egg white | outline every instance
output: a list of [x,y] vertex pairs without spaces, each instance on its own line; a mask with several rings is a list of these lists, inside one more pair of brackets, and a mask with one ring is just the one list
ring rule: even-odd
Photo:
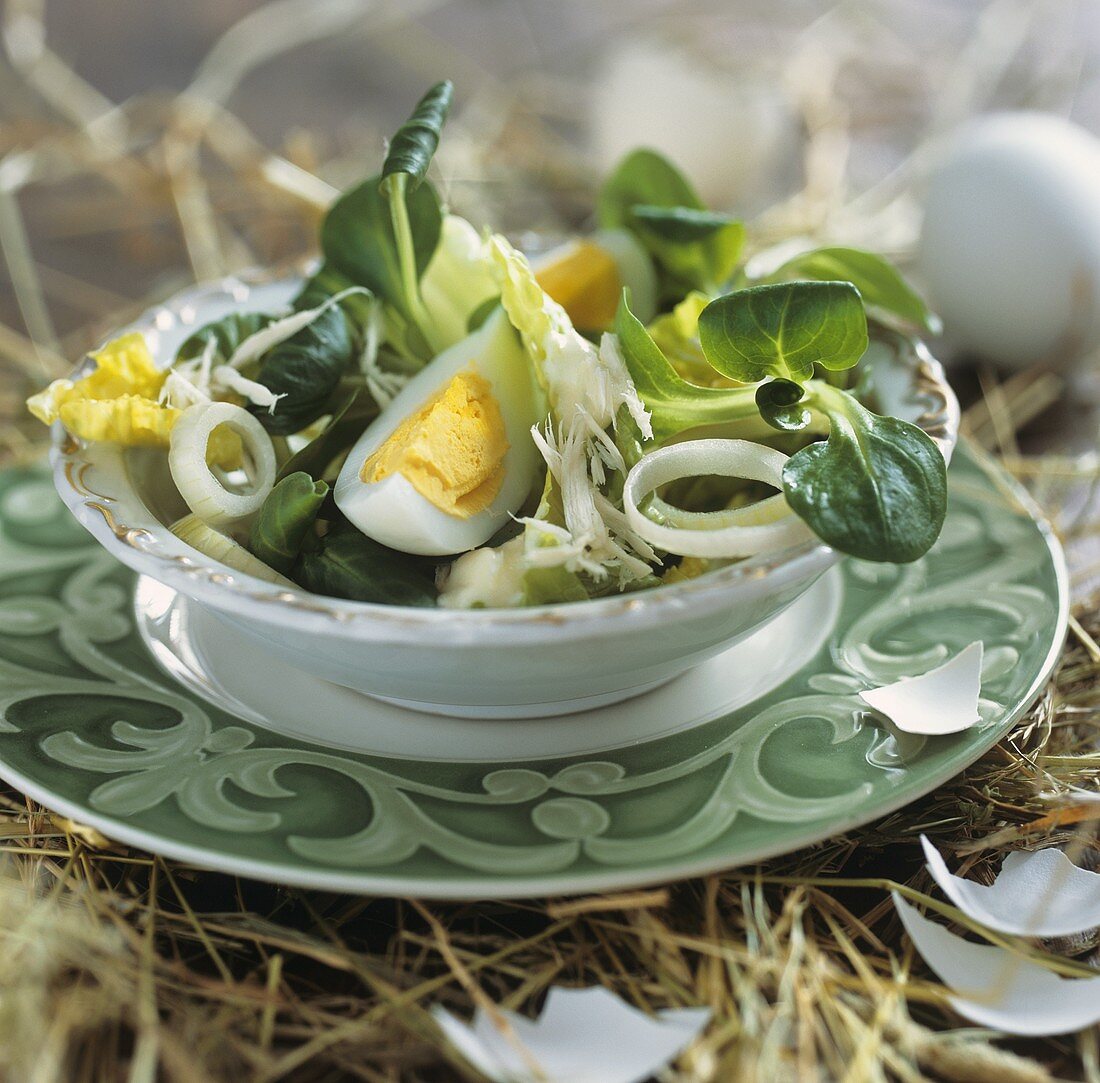
[[[335,485],[334,500],[347,519],[369,537],[391,548],[416,555],[443,556],[465,552],[487,542],[523,504],[542,473],[543,461],[530,435],[531,427],[545,416],[545,402],[535,382],[531,365],[516,334],[503,310],[496,310],[479,330],[443,352],[412,378],[373,423],[368,426],[348,456]],[[364,461],[387,440],[403,421],[443,391],[456,374],[470,369],[489,383],[500,410],[509,447],[503,459],[504,476],[499,491],[487,508],[465,519],[444,512],[417,491],[407,478],[398,473],[371,484],[361,481],[359,474]]]

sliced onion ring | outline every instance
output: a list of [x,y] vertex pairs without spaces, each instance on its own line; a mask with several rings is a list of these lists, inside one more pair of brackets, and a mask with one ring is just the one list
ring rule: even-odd
[[675,513],[672,518],[685,526],[659,525],[643,513],[639,505],[646,496],[665,484],[689,477],[715,475],[750,479],[781,487],[783,467],[788,457],[779,451],[742,439],[706,439],[682,442],[646,454],[630,471],[623,487],[624,510],[634,532],[657,548],[678,555],[711,558],[739,558],[795,544],[812,536],[807,526],[791,512],[777,519],[778,501],[786,502],[782,494],[749,507],[708,513],[687,513],[661,501],[659,507],[663,515],[668,509]]
[[[184,410],[172,428],[170,436],[169,465],[173,479],[181,495],[193,513],[210,526],[225,525],[244,518],[259,510],[274,484],[277,470],[276,456],[270,438],[257,419],[237,405],[225,402],[205,402],[196,404]],[[211,434],[221,425],[226,425],[240,436],[244,445],[246,467],[251,464],[251,490],[242,494],[229,491],[211,471],[206,461],[207,447]]]

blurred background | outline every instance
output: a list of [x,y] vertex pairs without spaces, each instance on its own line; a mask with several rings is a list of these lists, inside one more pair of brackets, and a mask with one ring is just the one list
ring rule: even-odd
[[[313,253],[316,222],[335,191],[378,167],[384,142],[428,84],[446,76],[456,83],[456,106],[437,160],[439,181],[453,207],[480,225],[490,223],[528,244],[586,226],[598,180],[628,148],[653,145],[677,162],[713,206],[745,216],[753,252],[837,242],[883,251],[917,275],[950,261],[940,248],[920,259],[922,213],[930,187],[972,118],[996,111],[1038,110],[1078,124],[1068,152],[1077,186],[1034,174],[1047,158],[1042,138],[1016,147],[1020,162],[997,166],[1018,180],[992,233],[1019,237],[1019,246],[993,261],[1018,284],[1042,281],[1053,293],[1029,313],[1008,288],[1003,305],[1026,325],[1064,300],[1091,329],[1019,355],[966,332],[965,313],[950,320],[937,350],[952,364],[972,435],[1032,487],[1072,544],[1080,591],[1096,586],[1100,565],[1092,498],[1096,487],[1096,349],[1100,341],[1100,149],[1100,9],[1088,0],[882,0],[878,2],[575,0],[7,0],[0,24],[0,377],[0,443],[9,457],[36,454],[40,434],[20,421],[22,398],[136,313],[187,284],[249,266],[285,263]],[[985,201],[983,190],[949,203],[940,224],[953,237]],[[968,271],[966,295],[977,300],[996,288]],[[960,291],[941,287],[932,300],[950,308]]]

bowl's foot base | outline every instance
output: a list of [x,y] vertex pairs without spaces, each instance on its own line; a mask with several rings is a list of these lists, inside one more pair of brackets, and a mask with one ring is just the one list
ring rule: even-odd
[[448,705],[400,699],[367,693],[372,699],[406,709],[440,716],[469,719],[523,719],[546,718],[593,710],[635,698],[669,683],[682,674],[674,674],[656,681],[598,695],[560,701],[552,704],[511,705],[506,706],[466,705]]
[[500,762],[565,755],[584,755],[642,742],[705,724],[773,691],[809,663],[826,644],[840,610],[843,591],[839,574],[831,571],[779,616],[734,646],[675,679],[565,701],[504,706],[454,705],[379,698],[326,682],[278,658],[183,595],[145,576],[138,579],[134,602],[138,630],[158,663],[171,677],[214,706],[277,733],[365,753],[422,760]]

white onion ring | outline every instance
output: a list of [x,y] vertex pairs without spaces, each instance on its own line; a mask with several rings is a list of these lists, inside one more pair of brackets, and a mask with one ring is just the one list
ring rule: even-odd
[[[183,411],[171,430],[168,460],[173,479],[181,495],[193,513],[209,525],[220,526],[235,522],[257,512],[274,486],[277,469],[276,457],[270,438],[258,420],[239,406],[225,402],[197,403]],[[243,440],[246,463],[251,462],[253,473],[251,490],[245,493],[231,493],[212,472],[206,460],[208,442],[214,430],[224,423]]]
[[207,556],[233,569],[251,575],[256,578],[292,589],[297,589],[296,584],[273,569],[231,538],[210,526],[192,513],[173,523],[170,529],[180,540]]
[[[652,545],[671,554],[709,558],[735,558],[752,556],[764,551],[783,548],[811,537],[810,529],[791,512],[770,522],[778,507],[773,501],[786,501],[782,493],[754,506],[711,513],[688,513],[675,508],[678,520],[692,525],[681,527],[658,524],[646,516],[638,506],[645,497],[663,485],[685,478],[711,474],[755,480],[782,488],[782,471],[788,457],[780,452],[750,441],[733,439],[707,439],[682,442],[646,454],[629,472],[623,488],[624,509],[633,531]],[[672,506],[662,501],[662,511]]]

